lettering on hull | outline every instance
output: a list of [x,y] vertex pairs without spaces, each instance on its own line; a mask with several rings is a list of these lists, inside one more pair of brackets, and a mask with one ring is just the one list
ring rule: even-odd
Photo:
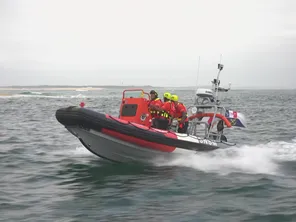
[[214,142],[204,139],[199,139],[198,138],[197,143],[209,145],[213,146],[217,146],[217,144],[218,143]]

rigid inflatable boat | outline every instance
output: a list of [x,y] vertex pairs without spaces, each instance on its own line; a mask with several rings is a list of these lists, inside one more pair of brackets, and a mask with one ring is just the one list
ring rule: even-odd
[[[223,133],[224,125],[228,128],[235,126],[244,127],[242,119],[239,119],[236,111],[234,119],[233,112],[225,109],[220,112],[216,99],[212,90],[200,90],[196,92],[197,100],[197,104],[188,108],[189,122],[189,126],[186,134],[177,133],[176,121],[174,121],[169,130],[162,130],[151,127],[151,116],[148,107],[148,102],[151,96],[142,89],[125,89],[123,93],[121,104],[118,117],[94,111],[84,107],[73,106],[59,109],[56,112],[56,119],[71,133],[80,140],[80,141],[89,151],[98,156],[105,159],[116,162],[135,162],[150,163],[156,160],[168,161],[181,154],[203,152],[231,146],[235,145],[235,143],[229,143]],[[216,123],[218,131],[213,133],[213,129]],[[199,98],[202,98],[202,104],[198,104]],[[205,103],[208,99],[212,104]],[[207,111],[213,108],[215,112]],[[220,63],[219,73],[222,69]],[[214,86],[218,86],[217,81]],[[232,116],[228,113],[232,112]],[[133,95],[130,95],[131,91]]]

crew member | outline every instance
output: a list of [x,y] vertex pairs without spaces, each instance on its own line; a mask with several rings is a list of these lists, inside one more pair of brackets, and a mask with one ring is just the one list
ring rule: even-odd
[[151,90],[150,93],[150,101],[148,101],[148,107],[151,115],[152,121],[152,127],[157,128],[158,124],[158,121],[160,117],[160,112],[159,110],[162,105],[163,104],[161,100],[158,96],[158,94],[155,90]]
[[169,126],[171,122],[171,118],[173,117],[175,112],[175,108],[174,104],[170,101],[171,94],[167,92],[165,94],[164,92],[163,98],[164,102],[160,108],[154,106],[152,107],[159,111],[160,111],[160,116],[157,121],[157,125],[156,128],[166,130],[168,130],[168,126]]
[[178,122],[178,133],[185,133],[187,132],[188,124],[187,110],[184,104],[180,102],[178,102],[178,96],[176,95],[172,95],[171,97],[171,101],[174,103],[176,111],[174,117],[177,118]]

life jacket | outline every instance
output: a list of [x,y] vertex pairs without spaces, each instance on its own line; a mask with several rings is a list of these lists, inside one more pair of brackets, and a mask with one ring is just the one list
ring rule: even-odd
[[175,111],[175,119],[176,117],[178,121],[181,121],[182,117],[182,113],[185,112],[186,112],[186,117],[185,122],[189,121],[188,120],[187,114],[187,110],[184,104],[180,102],[178,102],[176,106],[175,104],[176,113]]
[[[148,106],[151,105],[159,105],[157,106],[161,107],[163,103],[162,102],[160,98],[157,98],[151,101],[149,101]],[[160,111],[152,110],[149,109],[150,113],[152,118],[156,118],[156,117],[160,116]]]
[[166,101],[168,102],[164,102],[161,108],[164,110],[162,112],[161,110],[160,116],[165,117],[163,118],[169,119],[175,115],[175,110],[176,112],[174,104],[170,101]]

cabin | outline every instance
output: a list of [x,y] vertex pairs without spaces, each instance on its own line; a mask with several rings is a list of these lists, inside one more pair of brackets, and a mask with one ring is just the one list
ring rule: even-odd
[[134,88],[136,89],[127,89],[123,91],[123,92],[119,113],[119,117],[120,119],[143,125],[149,127],[151,127],[151,115],[149,111],[148,106],[150,99],[150,95],[142,89]]

